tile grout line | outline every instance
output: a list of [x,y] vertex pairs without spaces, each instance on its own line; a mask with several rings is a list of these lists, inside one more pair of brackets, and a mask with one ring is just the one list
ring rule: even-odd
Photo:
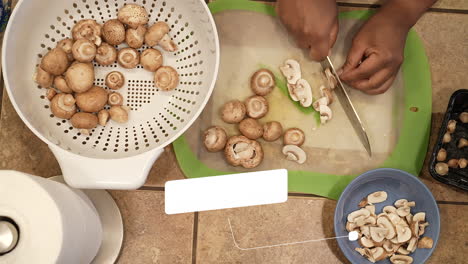
[[199,214],[200,213],[196,212],[194,214],[194,222],[193,233],[192,252],[192,264],[196,264],[197,250],[197,246],[198,240],[197,242],[198,234],[198,218]]

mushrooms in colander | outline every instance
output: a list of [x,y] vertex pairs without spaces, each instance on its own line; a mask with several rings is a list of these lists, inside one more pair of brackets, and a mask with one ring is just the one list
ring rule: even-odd
[[73,38],[75,41],[81,39],[86,39],[92,42],[97,46],[100,46],[102,42],[101,36],[102,34],[102,29],[101,25],[96,22],[95,20],[89,19],[84,19],[79,21],[73,26],[72,33]]

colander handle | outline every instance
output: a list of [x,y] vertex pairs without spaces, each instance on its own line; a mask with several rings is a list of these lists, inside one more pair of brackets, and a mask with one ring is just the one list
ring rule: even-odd
[[155,160],[163,153],[164,149],[155,149],[132,157],[117,159],[104,159],[90,158],[72,153],[54,145],[48,145],[57,159],[61,168],[65,182],[72,187],[82,189],[120,189],[124,190],[131,189],[136,189],[142,186],[145,182],[148,174]]

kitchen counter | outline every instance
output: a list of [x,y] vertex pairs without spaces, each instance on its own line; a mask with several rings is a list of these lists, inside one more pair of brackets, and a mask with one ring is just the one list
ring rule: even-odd
[[[337,263],[347,263],[335,241],[321,242],[252,251],[240,251],[233,244],[227,218],[231,219],[236,238],[243,247],[251,247],[334,236],[333,227],[333,217],[336,201],[305,194],[291,194],[288,202],[281,204],[169,216],[164,214],[164,183],[168,180],[181,179],[185,177],[177,165],[172,147],[168,146],[152,168],[145,186],[138,191],[110,191],[123,213],[125,232],[124,244],[118,263]],[[433,91],[433,108],[431,138],[425,165],[420,177],[433,193],[439,205],[441,216],[441,234],[438,246],[428,263],[465,263],[468,256],[468,193],[438,182],[431,177],[427,168],[427,162],[438,132],[449,97],[455,90],[468,88],[468,39],[468,1],[441,0],[432,11],[424,15],[415,27],[424,43],[431,67]],[[25,126],[14,110],[5,91],[1,100],[0,139],[0,169],[10,169],[47,177],[61,174],[58,164],[48,147]],[[341,10],[371,8],[382,1],[362,0],[339,1]]]

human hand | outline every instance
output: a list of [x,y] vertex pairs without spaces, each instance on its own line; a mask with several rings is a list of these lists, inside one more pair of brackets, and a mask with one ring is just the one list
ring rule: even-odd
[[344,65],[340,77],[343,81],[351,86],[368,94],[374,95],[385,93],[390,87],[395,79],[399,69],[403,61],[405,41],[409,30],[409,26],[385,14],[378,13],[366,22],[354,38],[351,49],[348,54],[347,60]]
[[277,12],[281,21],[294,37],[299,47],[304,49],[308,49],[311,59],[318,61],[322,61],[328,55],[336,40],[338,31],[337,5],[335,0],[277,0]]

